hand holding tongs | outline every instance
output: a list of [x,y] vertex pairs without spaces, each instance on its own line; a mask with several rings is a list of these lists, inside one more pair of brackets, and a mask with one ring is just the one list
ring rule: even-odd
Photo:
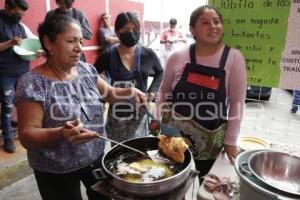
[[161,121],[155,118],[148,110],[145,106],[141,106],[140,109],[140,110],[153,120],[151,123],[157,123],[154,125],[160,128],[160,134],[167,135],[165,136],[172,137],[181,137],[180,131],[176,128],[172,126],[166,125],[168,124],[161,123]]

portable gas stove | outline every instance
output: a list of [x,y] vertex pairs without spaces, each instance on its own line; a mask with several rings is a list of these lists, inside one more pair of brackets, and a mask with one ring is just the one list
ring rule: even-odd
[[[146,196],[148,197],[134,195],[132,194],[121,191],[110,184],[108,180],[99,181],[94,185],[92,187],[93,190],[102,195],[104,195],[115,200],[183,200],[190,187],[194,187],[194,183],[196,176],[197,178],[197,173],[193,172],[193,170],[192,170],[186,181],[181,185],[177,188],[167,193],[162,194],[158,196]],[[194,193],[193,189],[191,193]]]

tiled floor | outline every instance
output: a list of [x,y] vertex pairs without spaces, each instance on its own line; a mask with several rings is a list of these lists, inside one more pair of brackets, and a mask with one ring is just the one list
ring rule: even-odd
[[291,115],[290,111],[292,99],[292,95],[285,90],[277,89],[273,89],[270,101],[266,102],[249,102],[246,104],[246,108],[244,116],[241,127],[241,134],[255,136],[263,138],[271,142],[282,143],[288,143],[288,144],[300,146],[300,112]]

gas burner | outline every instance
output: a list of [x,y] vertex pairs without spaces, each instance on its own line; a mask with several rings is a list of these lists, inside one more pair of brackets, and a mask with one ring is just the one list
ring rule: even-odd
[[108,180],[99,181],[94,185],[92,187],[93,190],[102,195],[104,195],[115,200],[183,200],[186,194],[190,187],[194,187],[192,185],[195,180],[197,176],[197,172],[196,172],[192,170],[186,181],[181,185],[177,188],[167,193],[162,194],[158,196],[154,196],[148,197],[138,196],[128,193],[121,191],[110,184]]

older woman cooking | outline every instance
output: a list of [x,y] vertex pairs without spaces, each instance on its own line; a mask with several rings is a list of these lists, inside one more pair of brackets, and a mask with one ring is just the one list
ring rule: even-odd
[[110,102],[115,102],[132,97],[136,103],[147,102],[143,93],[134,88],[113,88],[100,78],[95,68],[89,64],[79,61],[82,50],[82,33],[81,28],[77,21],[65,15],[56,15],[46,19],[38,28],[39,37],[43,48],[47,55],[46,62],[36,67],[31,71],[23,75],[18,82],[14,102],[17,108],[18,115],[19,137],[22,144],[28,151],[29,164],[33,168],[40,193],[43,199],[82,199],[80,191],[80,180],[85,185],[89,199],[96,199],[89,187],[96,182],[92,175],[91,170],[99,166],[105,145],[104,140],[97,138],[97,134],[106,136],[103,124],[103,100]]

